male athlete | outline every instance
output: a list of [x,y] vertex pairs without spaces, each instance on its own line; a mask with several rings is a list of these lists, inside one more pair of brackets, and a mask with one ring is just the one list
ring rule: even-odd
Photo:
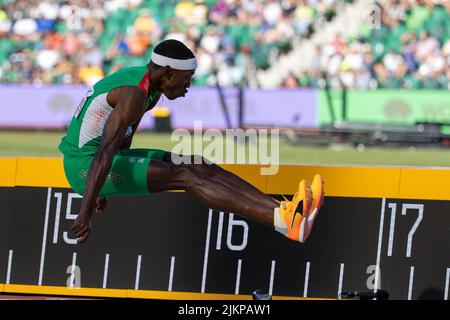
[[197,65],[195,56],[184,44],[176,40],[166,40],[155,46],[149,65],[125,68],[99,81],[88,92],[77,108],[66,135],[58,146],[64,157],[64,168],[67,179],[74,191],[84,196],[78,217],[71,228],[80,244],[86,241],[91,231],[91,218],[94,211],[101,212],[106,208],[106,196],[140,195],[171,190],[183,190],[208,207],[217,210],[234,213],[272,227],[292,240],[304,242],[309,235],[315,218],[322,203],[324,195],[323,182],[320,175],[316,175],[311,186],[305,179],[299,183],[299,188],[291,201],[277,201],[235,175],[214,164],[206,164],[203,157],[200,165],[193,157],[191,162],[177,165],[172,162],[171,152],[153,149],[130,149],[132,139],[141,119],[146,112],[154,107],[162,93],[170,100],[185,96]]

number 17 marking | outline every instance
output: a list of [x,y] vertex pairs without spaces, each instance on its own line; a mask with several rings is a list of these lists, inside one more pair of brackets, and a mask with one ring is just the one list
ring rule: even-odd
[[[411,257],[412,247],[412,240],[415,233],[423,218],[424,208],[424,204],[409,204],[405,203],[407,204],[402,204],[402,215],[405,216],[409,210],[418,210],[418,216],[416,220],[408,234],[407,244],[406,257]],[[391,210],[391,221],[390,226],[388,247],[388,251],[387,255],[392,257],[394,235],[395,227],[396,211],[397,205],[394,203],[389,203],[388,206]]]

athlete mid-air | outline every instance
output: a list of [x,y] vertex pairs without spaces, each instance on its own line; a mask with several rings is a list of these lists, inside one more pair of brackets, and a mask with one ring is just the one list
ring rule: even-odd
[[179,164],[172,162],[172,153],[155,149],[130,149],[132,138],[144,114],[154,107],[162,94],[172,100],[186,95],[197,65],[195,56],[184,44],[176,40],[166,40],[155,46],[149,65],[125,68],[99,81],[88,92],[77,108],[66,135],[58,146],[64,157],[64,168],[67,179],[74,191],[83,196],[80,212],[72,228],[79,244],[86,241],[91,232],[91,218],[94,211],[103,211],[106,206],[106,197],[111,196],[140,195],[170,190],[183,190],[208,207],[217,210],[234,213],[272,227],[292,240],[303,242],[308,238],[319,209],[323,203],[324,195],[323,178],[319,175],[315,176],[311,185],[305,180],[301,180],[293,199],[278,202],[239,177],[214,164],[207,164],[203,158],[192,159],[189,163]]

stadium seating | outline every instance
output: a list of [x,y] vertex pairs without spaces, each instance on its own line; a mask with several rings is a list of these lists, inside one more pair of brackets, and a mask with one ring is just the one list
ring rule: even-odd
[[[194,84],[205,85],[215,82],[213,75],[217,69],[226,86],[241,82],[245,73],[242,68],[264,69],[279,55],[289,51],[291,42],[294,37],[308,36],[314,30],[314,23],[333,18],[335,1],[312,0],[291,1],[213,0],[107,0],[49,1],[0,0],[0,82],[43,83],[79,83],[96,81],[96,77],[80,76],[80,72],[86,75],[86,69],[95,69],[93,73],[97,75],[107,74],[124,66],[147,63],[152,49],[156,42],[167,37],[182,39],[195,50],[199,47],[205,47],[200,64],[206,61],[214,62],[205,65],[194,80]],[[83,55],[103,58],[95,66],[87,65]],[[54,33],[60,36],[61,44],[48,45],[49,39]],[[64,50],[65,41],[69,42],[75,50]],[[67,40],[67,34],[74,34],[76,39]],[[45,62],[43,66],[39,62],[38,55]]]
[[[307,38],[337,14],[336,4],[353,0],[290,0],[286,1],[270,0],[261,1],[247,0],[130,0],[24,1],[0,0],[0,82],[5,83],[56,83],[71,84],[84,83],[91,84],[99,78],[125,66],[146,64],[155,44],[165,38],[176,38],[183,41],[198,53],[199,66],[194,81],[194,85],[214,85],[217,78],[224,87],[246,82],[252,87],[260,84],[251,77],[258,70],[265,70],[277,62],[279,56],[290,51],[293,41],[302,38]],[[362,25],[358,36],[344,39],[345,47],[339,66],[339,73],[331,76],[333,85],[360,88],[448,88],[450,73],[450,6],[443,1],[410,1],[405,4],[400,1],[385,0],[381,2],[383,11],[381,28],[370,29],[368,25]],[[323,86],[322,75],[327,72],[326,62],[319,73],[308,71],[292,75],[281,86]],[[365,70],[354,70],[345,58],[351,50],[366,53],[360,44],[369,44],[373,62],[364,62]],[[418,47],[432,46],[437,43],[438,47],[422,57],[417,56]],[[322,50],[321,59],[327,62],[329,57],[323,55],[328,50]],[[429,58],[431,52],[437,51]]]
[[[444,1],[396,1],[386,0],[381,3],[381,25],[377,28],[367,25],[362,25],[359,34],[352,38],[344,39],[345,45],[336,58],[332,43],[324,47],[331,47],[332,54],[328,54],[329,48],[321,48],[318,58],[321,62],[321,67],[318,73],[311,76],[307,73],[298,74],[299,83],[304,86],[311,86],[321,82],[324,87],[324,73],[332,86],[365,89],[385,88],[426,89],[450,89],[450,5]],[[329,69],[329,63],[338,61],[339,73],[334,75]],[[359,62],[354,65],[348,65],[348,59]]]

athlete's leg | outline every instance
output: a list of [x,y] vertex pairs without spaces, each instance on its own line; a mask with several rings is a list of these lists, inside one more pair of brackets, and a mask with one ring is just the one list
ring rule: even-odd
[[[190,166],[196,171],[203,175],[205,175],[229,187],[230,188],[238,191],[248,198],[270,207],[274,206],[278,206],[277,202],[272,198],[238,176],[228,171],[213,163],[208,164],[202,156],[190,156]],[[164,156],[163,160],[172,164],[172,154],[168,151]]]
[[[214,179],[232,189],[237,190],[250,199],[269,206],[277,205],[277,202],[272,198],[238,176],[214,164],[208,164],[203,157],[197,156],[189,156],[189,164],[195,171]],[[172,154],[173,153],[155,149],[131,149],[127,150],[123,150],[119,153],[129,156],[146,157],[153,159],[162,160],[169,163],[172,163]]]
[[251,219],[269,226],[273,226],[274,222],[274,209],[279,205],[275,202],[271,205],[267,205],[257,201],[249,199],[238,190],[229,187],[193,169],[193,167],[188,165],[175,165],[171,163],[155,160],[151,160],[147,174],[147,181],[149,192],[157,192],[171,190],[183,190],[190,194],[195,198],[210,208],[221,211],[232,212]]

